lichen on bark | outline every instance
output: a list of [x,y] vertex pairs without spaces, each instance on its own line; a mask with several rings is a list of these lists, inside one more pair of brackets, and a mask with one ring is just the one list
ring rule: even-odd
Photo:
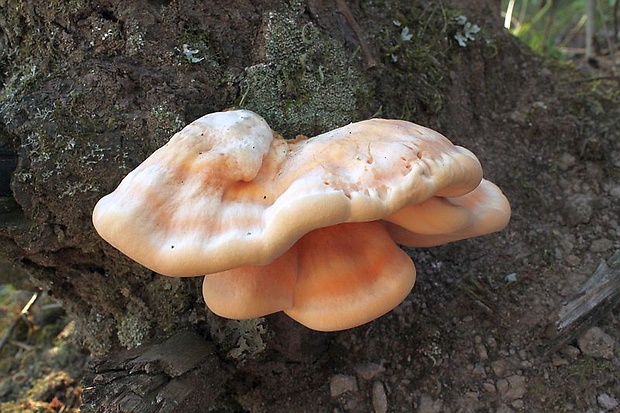
[[360,68],[359,55],[347,50],[313,22],[307,22],[292,13],[268,12],[263,25],[263,36],[259,62],[245,68],[245,78],[241,81],[241,94],[238,106],[249,109],[261,114],[273,128],[290,137],[300,134],[316,133],[341,126],[358,119],[359,115],[357,96],[369,94],[369,86]]

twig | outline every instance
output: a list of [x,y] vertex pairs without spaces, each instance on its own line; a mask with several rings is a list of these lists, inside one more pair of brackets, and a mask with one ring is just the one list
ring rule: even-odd
[[611,59],[614,72],[615,72],[617,68],[616,55],[616,48],[615,39],[616,38],[612,39],[609,34],[609,30],[607,26],[605,14],[604,13],[599,2],[597,0],[596,4],[597,10],[600,16],[602,23],[605,35],[605,37],[609,51],[609,55]]
[[24,320],[32,305],[36,302],[39,297],[39,293],[34,293],[30,299],[27,303],[23,308],[19,314],[11,323],[0,340],[0,351],[8,341],[13,331],[18,324],[20,320]]
[[613,11],[614,31],[614,38],[618,38],[619,29],[618,20],[618,12],[619,8],[620,0],[616,0],[614,4]]
[[572,299],[564,303],[559,310],[554,328],[551,332],[555,334],[550,343],[548,354],[552,353],[577,337],[611,311],[620,303],[620,251],[616,251],[606,262],[603,260],[592,276],[580,289]]
[[377,66],[377,62],[370,50],[363,36],[362,31],[359,25],[353,15],[350,9],[344,0],[335,0],[337,6],[340,11],[344,16],[347,22],[356,34],[366,61],[367,67],[369,68]]
[[570,80],[566,83],[585,83],[594,81],[605,80],[620,80],[620,76],[608,75],[610,76],[598,76],[586,78]]
[[24,350],[29,351],[30,351],[36,348],[36,347],[31,345],[14,340],[10,340],[9,343]]
[[592,59],[594,56],[594,49],[593,45],[594,35],[594,20],[595,16],[594,7],[594,0],[586,0],[586,12],[585,49],[585,56],[586,60]]

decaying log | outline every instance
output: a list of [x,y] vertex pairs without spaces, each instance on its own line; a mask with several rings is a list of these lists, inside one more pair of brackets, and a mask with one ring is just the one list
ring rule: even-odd
[[146,347],[141,347],[103,358],[95,359],[84,381],[85,388],[82,412],[109,412],[162,413],[201,411],[215,404],[218,398],[223,392],[230,377],[231,373],[218,358],[213,346],[197,334],[190,331],[183,331],[161,343]]
[[620,303],[620,250],[614,253],[607,261],[602,261],[591,277],[570,300],[563,303],[558,313],[552,334],[552,339],[549,346],[549,353],[552,353],[566,344],[572,341],[590,327],[594,325]]

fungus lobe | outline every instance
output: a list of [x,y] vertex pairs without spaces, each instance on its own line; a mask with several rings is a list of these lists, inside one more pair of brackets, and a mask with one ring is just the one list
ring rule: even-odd
[[305,326],[320,330],[339,330],[363,324],[394,308],[410,292],[416,275],[412,261],[395,243],[416,246],[430,246],[497,231],[507,225],[511,208],[498,187],[483,178],[480,163],[471,152],[454,144],[437,132],[406,121],[375,119],[354,123],[311,138],[301,136],[289,141],[274,133],[260,116],[245,109],[206,115],[187,126],[128,175],[113,192],[96,203],[92,220],[101,237],[130,257],[156,272],[172,276],[205,276],[203,292],[207,304],[214,312],[229,318],[252,318],[282,310]]

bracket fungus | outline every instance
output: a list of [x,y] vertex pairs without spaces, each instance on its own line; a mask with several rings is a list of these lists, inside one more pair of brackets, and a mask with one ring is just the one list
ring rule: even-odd
[[260,116],[245,109],[209,114],[191,123],[125,177],[115,191],[98,201],[93,213],[93,224],[102,238],[134,260],[156,272],[171,276],[196,276],[205,274],[202,293],[208,306],[215,313],[228,318],[253,318],[280,311],[314,330],[331,331],[354,327],[375,319],[397,306],[413,288],[416,270],[409,256],[396,245],[431,246],[498,231],[508,225],[510,205],[498,187],[483,178],[481,166],[475,155],[428,128],[400,120],[373,119],[351,124],[311,138],[300,136],[288,141],[276,134]]

